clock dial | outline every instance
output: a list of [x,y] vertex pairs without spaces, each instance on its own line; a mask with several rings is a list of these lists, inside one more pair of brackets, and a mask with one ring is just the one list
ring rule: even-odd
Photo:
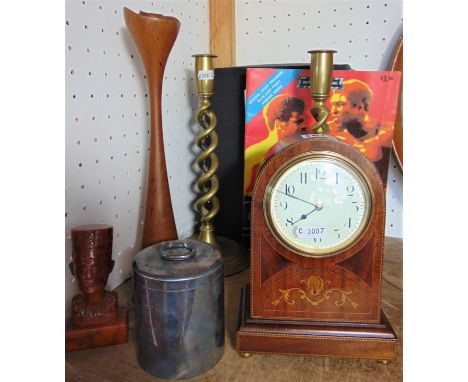
[[266,189],[264,208],[269,226],[284,245],[296,252],[310,256],[325,256],[333,254],[345,248],[359,237],[365,230],[370,213],[371,199],[369,188],[364,178],[351,162],[339,156],[323,153],[308,153],[310,154],[289,161],[279,168],[270,181]]

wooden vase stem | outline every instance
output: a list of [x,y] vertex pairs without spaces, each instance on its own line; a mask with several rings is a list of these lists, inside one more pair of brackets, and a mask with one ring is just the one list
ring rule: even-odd
[[167,175],[162,126],[161,104],[162,84],[166,62],[180,29],[180,23],[176,18],[162,15],[142,12],[138,14],[124,7],[125,23],[140,53],[146,70],[149,87],[151,119],[150,142],[150,155],[147,196],[142,243],[142,248],[163,241],[177,239],[177,233],[174,218]]

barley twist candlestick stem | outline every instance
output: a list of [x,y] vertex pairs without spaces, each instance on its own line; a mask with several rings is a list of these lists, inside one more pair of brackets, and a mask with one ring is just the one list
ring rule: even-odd
[[214,152],[218,144],[218,136],[214,130],[216,126],[216,118],[214,114],[211,110],[211,104],[209,100],[210,95],[200,94],[201,106],[197,113],[197,117],[198,123],[205,129],[196,138],[197,144],[202,150],[196,161],[203,172],[197,181],[197,187],[203,194],[195,203],[197,209],[201,215],[201,223],[199,240],[215,245],[217,244],[212,221],[219,211],[219,202],[216,195],[219,188],[219,181],[216,175],[219,165],[217,156]]

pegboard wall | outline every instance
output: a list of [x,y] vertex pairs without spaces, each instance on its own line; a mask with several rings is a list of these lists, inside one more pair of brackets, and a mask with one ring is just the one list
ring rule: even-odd
[[[337,64],[350,64],[354,70],[385,70],[402,30],[402,4],[401,0],[336,1],[259,0],[255,1],[236,1],[236,48],[238,65],[297,63],[310,63],[310,55],[306,52],[312,49],[337,49],[334,60]],[[386,236],[402,237],[402,176],[392,157],[390,165],[387,193],[387,205]]]
[[[167,63],[162,94],[162,115],[167,167],[173,207],[179,237],[187,237],[193,232],[195,215],[192,209],[195,175],[194,161],[197,150],[193,144],[198,128],[192,116],[198,105],[193,74],[193,54],[209,52],[209,25],[208,0],[138,1],[68,1],[66,5],[65,29],[66,79],[66,204],[65,220],[66,264],[71,258],[70,229],[81,224],[100,223],[111,224],[114,228],[113,256],[115,267],[109,278],[108,288],[113,289],[131,275],[131,262],[140,247],[145,198],[150,125],[148,88],[143,64],[124,23],[123,7],[174,16],[181,21],[181,28]],[[337,50],[336,63],[350,63],[354,69],[367,70],[383,69],[402,29],[401,1],[272,1],[236,1],[237,65],[270,63],[309,62],[307,51],[313,48],[333,48]],[[390,167],[387,201],[387,235],[401,237],[402,176],[393,162]],[[79,291],[66,265],[66,310],[68,315],[71,297]]]
[[[193,71],[194,61],[192,54],[209,52],[208,0],[202,1],[67,1],[65,22],[66,86],[65,94],[66,100],[66,264],[71,257],[70,229],[81,224],[100,223],[111,224],[114,228],[113,256],[115,267],[109,278],[108,288],[113,289],[130,276],[132,258],[140,250],[148,166],[150,117],[148,89],[144,67],[138,51],[125,26],[122,8],[127,7],[136,12],[143,11],[174,16],[182,23],[179,33],[167,62],[162,94],[162,115],[168,174],[174,212],[179,237],[188,237],[192,232],[195,214],[192,210],[194,173],[192,168],[195,157],[194,138],[198,128],[192,115],[198,106]],[[79,291],[67,266],[66,271],[66,307],[68,314],[70,298]]]

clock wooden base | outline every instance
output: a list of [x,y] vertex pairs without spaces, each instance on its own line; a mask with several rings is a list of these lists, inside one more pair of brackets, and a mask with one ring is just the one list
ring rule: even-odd
[[120,308],[118,314],[117,319],[113,322],[106,324],[88,327],[75,327],[69,323],[66,326],[66,352],[119,344],[126,343],[128,340],[128,310]]
[[239,326],[236,335],[236,345],[237,351],[242,357],[254,353],[268,353],[290,355],[303,355],[344,358],[355,358],[370,359],[382,361],[389,361],[396,358],[397,344],[397,338],[385,315],[381,312],[381,323],[360,323],[330,322],[263,319],[252,318],[249,313],[250,309],[250,297],[249,286],[242,288],[239,318]]

